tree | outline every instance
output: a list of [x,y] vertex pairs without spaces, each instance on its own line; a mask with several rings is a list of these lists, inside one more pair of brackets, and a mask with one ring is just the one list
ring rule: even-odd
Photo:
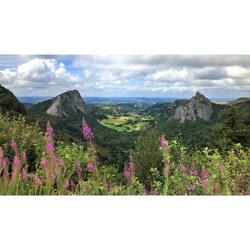
[[159,143],[160,133],[153,129],[152,130],[148,130],[137,139],[135,146],[134,158],[136,163],[136,176],[140,181],[146,185],[146,187],[150,187],[152,183],[151,184],[152,179],[150,173],[150,169],[155,168],[156,168],[160,171],[162,171],[163,164],[162,161],[162,154],[160,151],[160,147]]

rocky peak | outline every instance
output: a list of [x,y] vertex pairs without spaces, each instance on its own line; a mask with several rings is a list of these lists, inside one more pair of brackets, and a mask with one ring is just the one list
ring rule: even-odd
[[61,94],[52,99],[52,103],[50,107],[48,108],[46,112],[48,115],[60,117],[70,116],[75,115],[79,113],[85,113],[86,111],[86,105],[83,100],[80,94],[77,90],[72,90],[74,91],[69,91]]
[[209,120],[213,112],[212,107],[212,105],[208,98],[207,98],[203,95],[201,93],[197,92],[195,96],[188,100],[176,101],[174,104],[174,114],[172,118],[173,119],[178,120],[182,123],[183,123],[187,120],[195,120],[198,118],[205,120]]

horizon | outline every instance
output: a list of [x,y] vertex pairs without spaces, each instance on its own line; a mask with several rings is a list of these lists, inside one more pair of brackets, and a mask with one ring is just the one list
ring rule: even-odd
[[0,55],[0,84],[9,89],[17,96],[33,96],[54,96],[72,89],[78,89],[81,95],[87,97],[116,98],[190,98],[198,91],[210,99],[236,99],[242,97],[250,97],[250,55],[157,55]]

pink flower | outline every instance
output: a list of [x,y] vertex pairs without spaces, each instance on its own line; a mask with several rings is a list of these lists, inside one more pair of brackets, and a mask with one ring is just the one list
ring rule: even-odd
[[48,120],[46,131],[46,135],[50,137],[54,136],[53,135],[54,130],[51,126]]
[[96,169],[94,164],[90,162],[90,163],[87,164],[87,168],[90,173],[94,173]]
[[21,165],[19,157],[16,155],[13,161],[13,169],[19,168]]
[[201,179],[200,182],[203,187],[206,187],[208,184],[208,180],[206,179]]
[[80,162],[78,162],[77,165],[76,171],[77,173],[78,181],[80,181],[82,177],[82,168],[80,164]]
[[190,192],[193,192],[196,188],[195,184],[192,184],[187,186],[187,190]]
[[197,170],[193,169],[190,169],[189,171],[189,175],[192,176],[197,176],[198,174]]
[[53,154],[55,149],[53,143],[46,143],[45,147],[48,154]]
[[41,160],[41,165],[46,168],[50,167],[49,166],[49,161],[47,159],[43,158]]
[[35,175],[33,176],[34,182],[36,187],[41,186],[42,186],[43,182],[40,178]]
[[134,180],[135,176],[135,166],[132,156],[130,156],[130,160],[128,165],[124,168],[124,173],[123,171],[124,176],[128,182],[129,183],[130,183]]
[[12,138],[11,144],[10,144],[12,149],[16,154],[17,152],[17,144],[15,140],[13,139]]
[[6,158],[2,160],[2,165],[3,169],[7,168],[8,164],[8,160]]
[[93,137],[93,133],[90,127],[85,123],[83,123],[83,125],[82,132],[85,139],[88,140],[92,138]]
[[164,136],[162,135],[160,138],[160,145],[162,149],[167,149],[168,147],[168,143]]
[[204,178],[208,177],[209,176],[209,172],[206,170],[202,170],[201,176]]
[[28,179],[29,175],[26,168],[23,168],[22,171],[22,179],[25,181]]
[[185,166],[182,165],[180,168],[180,172],[181,174],[186,173],[187,170]]
[[65,190],[69,188],[70,184],[69,180],[67,178],[64,183],[64,188]]
[[27,160],[27,158],[25,150],[22,155],[22,159],[25,163]]

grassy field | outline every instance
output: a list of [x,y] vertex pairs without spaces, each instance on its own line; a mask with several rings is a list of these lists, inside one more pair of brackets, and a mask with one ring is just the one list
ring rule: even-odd
[[125,115],[120,116],[108,115],[107,118],[99,121],[101,124],[109,128],[114,129],[120,132],[129,132],[138,131],[146,127],[152,119],[150,116],[140,116],[136,114],[132,113],[130,114],[125,116]]

